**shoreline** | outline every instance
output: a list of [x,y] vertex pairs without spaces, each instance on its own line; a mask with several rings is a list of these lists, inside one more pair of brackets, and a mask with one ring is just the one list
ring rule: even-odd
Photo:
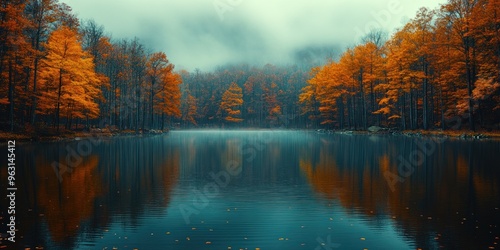
[[[292,131],[313,131],[320,134],[333,134],[356,135],[380,135],[401,136],[425,138],[447,138],[463,140],[500,140],[500,131],[482,131],[454,130],[394,130],[381,128],[374,131],[352,130],[337,130],[315,129],[282,129]],[[98,137],[109,138],[123,136],[150,136],[167,134],[171,131],[152,130],[144,132],[140,131],[137,134],[134,130],[114,131],[95,129],[87,132],[79,131],[66,131],[57,135],[53,134],[37,135],[22,133],[15,133],[0,131],[0,145],[5,143],[9,140],[15,140],[24,143],[51,142],[76,141],[88,138],[93,138]],[[190,131],[190,129],[178,129],[174,131]],[[196,129],[198,131],[205,129]],[[263,130],[262,128],[257,130]]]
[[462,140],[500,140],[500,131],[480,131],[458,130],[421,130],[423,129],[415,130],[396,130],[384,129],[382,128],[376,131],[348,130],[315,130],[319,133],[328,134],[341,134],[364,135],[379,135],[402,136],[412,137],[427,138],[446,138]]
[[165,134],[167,134],[171,131],[152,130],[145,132],[140,131],[137,134],[134,130],[115,131],[103,130],[97,129],[89,131],[66,131],[61,133],[57,135],[55,134],[37,135],[22,133],[14,133],[10,132],[0,131],[0,145],[4,144],[9,140],[16,140],[16,142],[27,143],[49,142],[53,142],[76,141],[81,140],[89,138],[110,138],[124,136],[151,136]]

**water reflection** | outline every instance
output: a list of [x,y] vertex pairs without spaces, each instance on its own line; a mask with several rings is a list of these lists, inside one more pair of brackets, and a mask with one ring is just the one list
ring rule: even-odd
[[78,233],[80,224],[91,217],[93,213],[94,203],[97,197],[101,196],[103,192],[101,181],[97,168],[99,160],[99,156],[92,156],[82,162],[75,171],[59,182],[53,180],[54,172],[50,164],[53,162],[41,157],[37,158],[37,163],[36,168],[38,177],[41,178],[36,192],[37,202],[36,207],[41,217],[45,217],[46,226],[53,240],[59,244],[74,238]]
[[[301,152],[300,167],[314,191],[326,199],[338,200],[347,209],[367,216],[367,221],[375,223],[380,216],[390,216],[407,238],[416,242],[416,246],[426,249],[441,247],[448,249],[468,249],[487,248],[498,243],[500,215],[500,186],[499,181],[500,169],[493,167],[496,162],[493,152],[500,152],[497,142],[474,142],[450,141],[440,144],[428,139],[418,139],[383,137],[366,139],[358,136],[330,136],[321,139],[310,148],[304,148]],[[404,158],[414,152],[421,150],[416,140],[424,141],[437,147],[415,166],[415,171],[396,185],[393,192],[389,187],[386,171],[401,175],[401,169],[397,168],[404,162],[399,156]]]
[[[104,142],[92,150],[93,154],[87,157],[82,157],[82,162],[70,168],[66,161],[67,147],[75,149],[78,143],[50,143],[37,146],[29,145],[18,147],[17,154],[24,157],[17,159],[18,190],[17,207],[20,215],[16,217],[21,239],[16,243],[17,248],[42,246],[51,249],[70,249],[75,247],[79,238],[84,234],[87,241],[98,238],[115,221],[123,217],[127,218],[127,227],[134,227],[138,217],[146,211],[154,216],[160,214],[163,208],[167,206],[170,200],[170,194],[176,183],[179,176],[179,149],[162,143],[165,138],[156,137],[134,140],[123,138]],[[67,168],[58,180],[58,173],[52,165],[54,161],[65,164]],[[6,173],[2,167],[1,178],[6,178]],[[7,204],[2,199],[2,208]],[[5,190],[3,181],[2,191]]]
[[[328,238],[342,249],[358,248],[381,249],[487,248],[498,243],[500,218],[500,170],[497,166],[500,142],[448,141],[436,144],[433,150],[420,148],[421,142],[430,143],[428,139],[388,136],[320,135],[310,132],[286,131],[177,131],[166,136],[118,138],[103,141],[69,173],[64,173],[60,182],[52,164],[56,160],[64,163],[68,147],[76,147],[78,142],[24,145],[18,147],[18,196],[17,200],[19,240],[14,247],[20,248],[41,246],[47,249],[101,249],[107,247],[150,249],[226,249],[230,246],[234,249],[313,249]],[[414,151],[424,151],[425,156],[411,174],[406,176],[391,189],[386,177],[387,171],[401,175],[398,165]],[[219,185],[214,195],[200,199],[205,186],[216,183],[211,174],[235,171],[223,185]],[[188,225],[179,207],[193,207],[197,212],[190,214]],[[0,173],[2,180],[7,177],[6,168],[2,167]],[[0,193],[5,197],[6,183],[2,182]],[[8,200],[0,199],[0,205],[5,208]],[[200,206],[193,205],[195,199],[204,203]],[[1,231],[6,232],[4,218]]]

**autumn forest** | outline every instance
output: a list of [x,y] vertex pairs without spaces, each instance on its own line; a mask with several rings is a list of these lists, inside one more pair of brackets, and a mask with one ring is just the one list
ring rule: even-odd
[[135,131],[164,130],[174,127],[183,128],[209,127],[226,128],[244,127],[255,128],[314,128],[367,130],[371,125],[402,130],[435,129],[499,130],[500,123],[500,0],[450,0],[436,10],[423,8],[405,25],[390,35],[378,29],[367,34],[357,44],[326,58],[324,65],[273,65],[255,66],[243,64],[219,66],[210,72],[177,70],[166,53],[152,50],[138,38],[114,39],[106,32],[104,27],[92,20],[81,20],[72,12],[71,7],[56,0],[2,0],[0,6],[0,113],[2,117],[0,130],[24,133],[60,133],[64,131],[107,127],[118,131],[127,130]]

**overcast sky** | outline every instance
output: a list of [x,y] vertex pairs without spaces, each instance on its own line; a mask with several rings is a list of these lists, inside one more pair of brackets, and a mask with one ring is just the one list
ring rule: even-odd
[[92,19],[105,27],[106,32],[116,39],[137,37],[148,47],[155,51],[164,51],[177,69],[191,70],[198,68],[204,71],[212,70],[216,66],[232,63],[245,63],[261,65],[267,63],[278,64],[290,64],[311,59],[312,55],[324,58],[330,55],[336,56],[348,46],[356,44],[365,32],[373,28],[381,28],[389,32],[401,27],[409,19],[413,18],[420,7],[436,8],[445,0],[264,0],[86,0],[61,0],[70,6],[80,19]]

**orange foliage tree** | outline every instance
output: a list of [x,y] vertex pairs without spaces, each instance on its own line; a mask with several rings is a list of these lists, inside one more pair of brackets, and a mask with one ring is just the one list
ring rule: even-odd
[[69,128],[71,119],[76,118],[88,119],[97,118],[100,111],[96,100],[101,97],[101,91],[99,87],[101,82],[94,70],[94,65],[92,56],[83,50],[78,40],[78,34],[66,26],[62,26],[53,32],[45,46],[47,50],[47,55],[42,61],[42,67],[40,72],[41,82],[41,92],[39,109],[42,114],[55,113],[55,125],[59,132],[60,117],[62,113],[66,116]]
[[243,98],[242,89],[237,84],[233,82],[229,87],[223,94],[219,109],[219,113],[226,122],[234,123],[238,123],[243,121],[241,117],[241,107],[243,104]]

